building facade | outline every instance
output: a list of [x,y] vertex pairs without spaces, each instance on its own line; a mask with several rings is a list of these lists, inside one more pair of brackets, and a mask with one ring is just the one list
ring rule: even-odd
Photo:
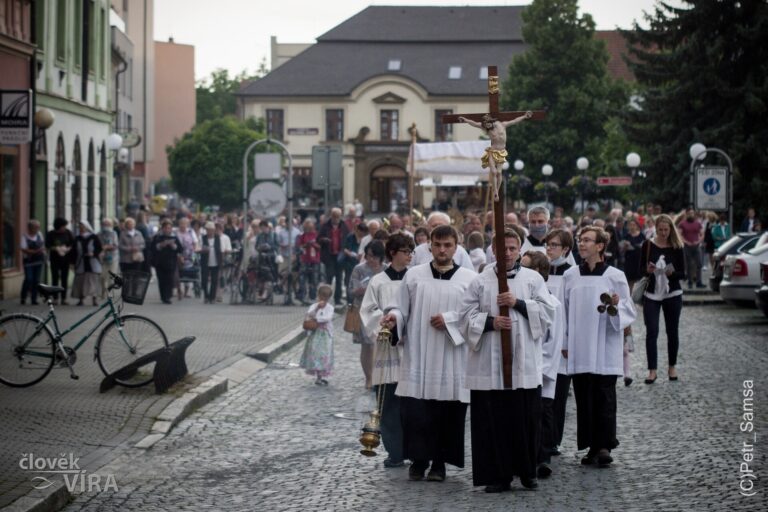
[[[367,8],[318,38],[317,42],[289,59],[281,59],[268,75],[243,87],[238,94],[243,116],[265,119],[269,136],[283,141],[291,152],[298,180],[294,187],[297,199],[311,204],[321,202],[323,191],[311,189],[312,147],[320,145],[341,146],[343,155],[341,193],[331,197],[332,204],[351,203],[357,197],[367,212],[382,213],[405,208],[409,201],[407,163],[410,144],[414,138],[423,141],[472,140],[478,137],[477,130],[466,125],[443,125],[439,119],[443,114],[487,112],[487,65],[498,65],[501,78],[505,76],[513,56],[525,50],[521,30],[520,7],[396,7],[375,6]],[[429,207],[435,194],[435,187],[414,187],[414,205],[420,208]],[[273,55],[286,54],[273,49]]]
[[149,181],[153,185],[169,179],[168,162],[166,147],[171,146],[196,124],[196,98],[194,68],[194,47],[190,45],[178,44],[171,39],[167,42],[155,41],[155,102],[154,131],[156,154],[148,176]]
[[[34,155],[32,142],[13,143],[9,140],[4,144],[0,144],[0,239],[2,243],[2,268],[0,272],[0,298],[18,295],[23,279],[23,272],[19,245],[22,234],[26,230],[27,222],[34,214],[35,206],[31,200],[32,177],[29,171]],[[14,91],[20,91],[18,98],[25,102],[20,113],[28,115],[33,106],[34,99],[28,95],[26,102],[22,94],[34,88],[34,6],[31,0],[5,0],[0,2],[0,91],[10,94],[2,99],[11,99]],[[13,108],[3,102],[0,106],[0,113],[4,116]]]

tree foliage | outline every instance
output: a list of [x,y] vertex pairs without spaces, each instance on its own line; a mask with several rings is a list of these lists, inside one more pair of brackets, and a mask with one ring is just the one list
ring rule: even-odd
[[263,59],[259,68],[254,75],[250,75],[245,70],[230,79],[229,72],[225,69],[218,69],[212,72],[210,78],[199,80],[196,86],[196,122],[201,123],[208,120],[217,119],[229,115],[235,115],[237,108],[237,100],[234,94],[238,91],[243,83],[251,81],[261,77],[267,73],[266,60]]
[[[230,116],[203,122],[197,125],[173,146],[167,148],[170,173],[175,190],[183,196],[188,197],[204,205],[216,204],[226,209],[234,209],[242,206],[242,161],[244,153],[251,143],[264,137],[263,133],[255,130],[261,127],[254,123],[242,123]],[[265,148],[257,147],[255,151],[261,151]],[[249,170],[248,175],[253,176]]]
[[[688,149],[695,142],[722,149],[733,158],[736,211],[743,212],[747,206],[756,206],[761,213],[768,212],[768,150],[768,126],[765,121],[768,108],[768,6],[764,0],[719,1],[715,0],[684,0],[681,8],[660,2],[652,13],[646,14],[647,30],[637,25],[623,34],[632,46],[629,63],[638,81],[638,109],[629,110],[624,121],[624,128],[630,140],[644,147],[643,164],[648,173],[649,192],[666,208],[679,208],[688,203],[689,185],[688,172],[690,161]],[[707,156],[707,162],[726,163],[713,156]]]
[[526,52],[514,57],[509,69],[509,77],[503,84],[502,103],[504,110],[548,109],[547,118],[542,122],[525,122],[510,129],[507,146],[511,159],[521,159],[526,163],[524,172],[536,182],[542,180],[541,165],[548,163],[554,167],[552,180],[562,186],[556,196],[561,205],[573,199],[575,191],[566,184],[577,171],[575,163],[578,157],[585,156],[590,160],[590,175],[602,173],[605,164],[597,160],[602,143],[606,136],[606,122],[626,100],[626,93],[621,83],[609,77],[606,66],[609,57],[604,43],[594,37],[595,25],[589,13],[578,17],[578,0],[535,0],[523,12],[523,37],[528,46]]

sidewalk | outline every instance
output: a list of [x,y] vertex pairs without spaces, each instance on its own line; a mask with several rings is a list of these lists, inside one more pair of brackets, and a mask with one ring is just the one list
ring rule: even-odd
[[[169,343],[189,334],[197,337],[187,352],[187,362],[190,374],[174,394],[156,395],[151,385],[138,389],[115,388],[101,395],[98,391],[103,376],[94,358],[94,348],[100,329],[77,352],[76,372],[80,380],[70,380],[67,369],[56,368],[41,382],[29,388],[11,388],[0,384],[0,429],[3,433],[3,449],[0,453],[0,508],[32,490],[31,475],[18,467],[23,454],[32,454],[36,457],[57,457],[61,454],[72,454],[80,459],[80,469],[92,470],[102,466],[146,436],[160,413],[181,393],[252,352],[258,352],[300,326],[306,307],[231,305],[224,304],[206,305],[193,298],[169,305],[162,304],[153,281],[143,306],[126,305],[124,312],[135,312],[155,320],[165,330]],[[92,307],[58,306],[56,312],[62,329],[93,309]],[[46,306],[21,306],[15,301],[2,301],[0,307],[5,313],[26,312],[42,316],[47,313]],[[74,346],[94,320],[65,337],[65,345]]]

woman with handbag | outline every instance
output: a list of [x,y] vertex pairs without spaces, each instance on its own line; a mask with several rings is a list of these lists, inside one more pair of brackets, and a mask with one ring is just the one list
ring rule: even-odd
[[645,380],[645,384],[653,384],[657,378],[657,344],[660,315],[663,310],[668,342],[669,381],[678,381],[676,366],[679,344],[679,324],[682,308],[682,288],[679,282],[685,278],[683,244],[671,218],[667,215],[661,215],[656,218],[656,233],[653,239],[647,241],[643,246],[640,264],[645,273],[647,284],[643,297],[643,306],[649,374]]
[[365,385],[368,390],[372,385],[373,362],[375,345],[375,340],[372,340],[364,334],[361,324],[360,313],[360,307],[367,288],[372,277],[384,270],[383,261],[385,254],[384,244],[380,241],[374,240],[365,247],[364,260],[353,269],[351,276],[349,289],[352,296],[352,303],[348,308],[347,316],[345,323],[344,330],[353,334],[353,343],[361,345],[360,361],[365,377]]

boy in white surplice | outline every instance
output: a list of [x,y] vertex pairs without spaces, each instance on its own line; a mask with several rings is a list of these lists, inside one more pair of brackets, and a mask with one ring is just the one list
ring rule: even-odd
[[390,328],[397,327],[393,334],[395,340],[407,338],[403,344],[403,356],[396,394],[401,397],[401,413],[404,430],[404,457],[413,461],[409,471],[410,480],[422,480],[427,469],[431,465],[427,479],[433,481],[445,480],[445,463],[460,467],[464,467],[464,426],[469,393],[464,384],[467,348],[459,329],[459,310],[462,298],[468,285],[477,274],[454,263],[453,259],[458,242],[458,234],[454,228],[445,225],[434,228],[430,235],[433,261],[413,267],[405,275],[400,290],[391,305],[387,306],[381,324]]
[[[581,265],[569,269],[564,275],[564,298],[567,321],[566,328],[568,374],[572,376],[577,408],[577,449],[589,448],[588,454],[580,460],[584,465],[597,464],[607,466],[613,461],[610,451],[619,444],[616,435],[616,378],[623,375],[623,330],[635,320],[636,313],[624,272],[606,264],[603,260],[603,255],[609,239],[607,234],[602,228],[589,226],[583,229],[578,237],[578,248],[582,261]],[[607,304],[601,298],[607,294]]]
[[[513,476],[519,476],[523,487],[536,488],[536,468],[539,444],[542,374],[542,339],[553,322],[559,302],[549,293],[544,280],[536,271],[521,267],[519,262],[520,238],[514,230],[508,229],[503,233],[509,292],[499,293],[496,263],[489,265],[469,286],[462,305],[462,326],[471,350],[468,355],[466,385],[471,391],[472,414],[471,419],[473,484],[477,486],[485,484],[485,492],[501,492],[509,489]],[[501,342],[501,329],[511,330],[512,361],[511,388],[504,388]],[[509,317],[499,317],[499,305],[509,306]]]

